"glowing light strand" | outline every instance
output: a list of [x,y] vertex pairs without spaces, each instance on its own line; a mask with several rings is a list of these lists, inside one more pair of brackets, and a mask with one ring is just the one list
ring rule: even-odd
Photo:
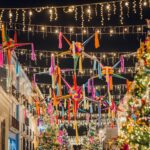
[[92,19],[91,14],[91,7],[89,5],[87,10],[88,16],[88,22]]
[[103,27],[104,23],[104,6],[105,5],[101,4],[101,24]]
[[[87,35],[89,34],[93,34],[93,31],[98,31],[102,34],[108,34],[110,30],[111,28],[112,30],[112,26],[95,27],[86,27],[72,26],[59,26],[43,25],[38,25],[30,24],[32,25],[20,23],[12,23],[13,26],[17,26],[18,27],[17,29],[18,31],[22,31],[23,26],[25,25],[26,29],[32,26],[35,30],[36,28],[36,33],[45,31],[47,28],[47,33],[58,33],[58,28],[59,30],[59,31],[63,31],[64,34],[70,34],[70,28],[72,32],[72,36],[73,35],[81,35],[81,33],[83,33]],[[113,34],[123,34],[121,33],[128,34],[137,34],[137,32],[138,30],[138,33],[142,33],[141,31],[145,29],[146,27],[146,25],[130,25],[124,26],[120,25],[122,26],[114,26],[113,29]],[[10,29],[8,25],[9,25],[9,22],[4,22],[6,25],[8,30],[13,30],[12,28]],[[143,32],[143,34],[147,33],[145,32]],[[101,32],[102,30],[104,32]],[[141,30],[138,29],[140,28]],[[33,30],[32,32],[34,32]]]
[[50,17],[49,15],[50,23],[53,19],[53,8],[50,8],[49,11]]
[[25,22],[26,18],[25,17],[26,11],[25,10],[21,10],[23,11],[22,16],[23,27],[23,31],[25,31],[26,27]]
[[81,8],[81,26],[84,27],[84,14],[83,5]]
[[3,16],[4,10],[1,10],[0,17],[0,27],[1,29],[1,25],[3,20]]
[[111,12],[110,14],[111,8],[110,4],[107,4],[106,8],[107,12],[107,18],[108,22],[110,20]]
[[58,17],[57,8],[53,9],[55,10],[55,20],[58,20]]
[[75,19],[77,22],[78,18],[78,9],[79,8],[75,7]]
[[113,14],[116,15],[116,5],[114,1],[113,4]]
[[17,9],[15,13],[15,22],[18,22],[18,14],[19,16],[18,11],[20,10]]
[[11,10],[9,10],[9,26],[12,27],[12,19],[13,15]]
[[136,11],[136,0],[133,0],[133,11],[136,15],[137,12]]
[[130,11],[129,6],[129,2],[127,2],[129,1],[125,2],[125,5],[127,9],[127,17],[129,18],[130,17],[129,12]]
[[96,17],[98,14],[97,10],[98,8],[97,3],[95,6],[95,13]]
[[142,21],[143,17],[143,9],[142,4],[142,0],[140,0],[139,4],[140,14],[140,18]]
[[122,26],[123,24],[123,19],[124,21],[123,14],[123,5],[122,7],[123,4],[121,0],[120,5],[120,22]]

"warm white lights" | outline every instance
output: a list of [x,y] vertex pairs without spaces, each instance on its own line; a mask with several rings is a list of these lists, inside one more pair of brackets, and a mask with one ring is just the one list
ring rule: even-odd
[[89,7],[87,10],[88,15],[89,14],[91,13],[91,9]]
[[71,13],[74,11],[74,6],[70,6],[68,9],[68,12]]
[[143,3],[143,6],[147,6],[147,2],[145,0]]
[[41,28],[43,32],[45,29],[45,27],[43,26]]
[[124,28],[124,32],[127,32],[129,30],[126,28]]
[[73,32],[73,27],[70,27],[69,31],[70,29],[70,32]]
[[136,29],[140,32],[142,30],[141,27],[139,27]]
[[32,31],[32,28],[30,27],[29,26],[28,31]]
[[59,32],[57,28],[55,31],[55,33],[58,33]]
[[83,33],[86,34],[86,30],[84,28]]
[[33,13],[30,9],[29,14],[30,17],[31,15],[32,17]]
[[110,29],[110,34],[113,34],[114,33],[113,29]]
[[9,16],[11,19],[13,15],[11,11],[9,12]]
[[130,5],[129,4],[128,2],[125,2],[125,5],[126,7]]
[[106,9],[109,10],[110,10],[110,4],[107,4]]
[[52,14],[53,10],[52,12],[52,9],[49,9],[49,13]]

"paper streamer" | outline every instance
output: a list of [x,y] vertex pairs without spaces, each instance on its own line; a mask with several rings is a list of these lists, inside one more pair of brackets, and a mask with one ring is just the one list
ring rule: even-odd
[[33,42],[31,45],[32,52],[31,53],[31,60],[35,61],[36,59],[35,51]]
[[19,76],[20,69],[18,60],[16,60],[16,76]]
[[86,109],[89,110],[89,101],[87,101],[86,105]]
[[90,112],[92,115],[93,111],[93,106],[91,102],[90,107]]
[[92,92],[91,91],[91,81],[92,80],[88,79],[88,93]]
[[72,41],[72,54],[74,58],[75,56],[75,43],[76,42]]
[[100,46],[98,36],[98,32],[95,32],[95,47],[96,49]]
[[118,61],[113,67],[114,70],[120,63],[120,61]]
[[71,43],[63,34],[63,37],[70,47],[71,47]]
[[97,63],[96,58],[94,58],[93,70],[96,70],[96,67]]
[[36,74],[33,74],[33,86],[36,87]]
[[94,34],[90,36],[82,45],[84,46],[93,38],[95,34]]
[[74,74],[73,77],[74,88],[77,89],[77,81],[76,74]]
[[121,54],[120,58],[121,68],[121,73],[124,73],[125,69],[124,64],[124,58]]
[[3,63],[4,60],[3,51],[0,51],[0,67],[4,67],[3,66],[4,61]]
[[75,125],[76,137],[76,144],[80,143],[79,142],[78,131],[77,121],[75,121]]
[[9,40],[9,39],[7,35],[6,30],[4,24],[2,24],[2,44],[4,42],[8,42]]
[[68,122],[70,125],[70,99],[68,102]]
[[79,60],[79,73],[82,73],[83,72],[82,63],[82,55],[80,55]]
[[74,59],[74,72],[75,72],[77,68],[78,58],[80,57],[75,56]]
[[102,72],[100,64],[98,64],[98,78],[101,79],[102,77]]
[[59,32],[59,44],[58,48],[61,49],[62,49],[62,32]]
[[10,68],[11,60],[11,50],[9,48],[7,51],[7,61]]
[[52,101],[50,101],[48,105],[48,114],[52,115],[53,113],[53,108]]
[[53,53],[51,56],[51,62],[50,71],[50,75],[52,75],[54,73],[55,69],[55,58]]
[[109,76],[109,89],[112,90],[113,90],[113,81],[112,76]]
[[15,30],[14,37],[14,43],[17,43],[17,32]]

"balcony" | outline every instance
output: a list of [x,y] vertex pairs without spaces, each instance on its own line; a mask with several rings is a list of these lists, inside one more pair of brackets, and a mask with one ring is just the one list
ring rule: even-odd
[[25,121],[25,125],[28,126],[29,126],[29,118],[26,117]]
[[34,133],[24,122],[22,125],[22,131],[21,129],[22,136],[27,138],[31,140],[35,139],[34,138]]
[[11,116],[10,117],[10,130],[15,133],[19,133],[19,122],[15,117]]

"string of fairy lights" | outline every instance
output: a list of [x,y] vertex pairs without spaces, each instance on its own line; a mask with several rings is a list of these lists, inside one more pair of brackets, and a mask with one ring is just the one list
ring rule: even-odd
[[59,26],[41,25],[33,24],[15,23],[11,23],[11,27],[9,22],[4,22],[7,28],[7,31],[14,30],[20,32],[26,32],[33,35],[36,33],[36,34],[41,33],[43,33],[43,37],[46,37],[48,33],[49,34],[58,34],[59,32],[63,32],[63,34],[66,34],[72,36],[76,36],[76,39],[78,35],[81,36],[81,35],[83,36],[91,34],[96,31],[101,35],[107,35],[111,36],[116,35],[120,35],[137,34],[146,34],[146,25],[135,25],[117,26],[110,26],[88,27],[82,27],[84,28],[77,26]]
[[[124,52],[121,52],[121,50],[115,50],[112,52],[88,52],[88,54],[94,58],[95,57],[96,57],[101,60],[111,59],[115,60],[119,58],[120,58],[121,55],[123,55],[125,59],[133,58],[133,62],[134,60],[134,59],[136,56],[136,52],[132,52],[132,53],[128,51]],[[40,59],[45,59],[43,60],[49,59],[51,58],[51,54],[55,54],[56,56],[61,52],[54,50],[56,51],[52,51],[40,49],[41,50],[35,50],[36,54],[36,58],[37,57]],[[31,56],[31,50],[25,49],[21,48],[23,49],[18,48],[16,52],[14,53],[16,53],[18,57],[23,55],[27,58],[30,58]],[[61,59],[72,58],[72,56],[66,55],[61,55],[57,57],[57,58]]]
[[85,21],[91,22],[90,21],[95,18],[99,18],[102,26],[104,25],[106,21],[110,21],[113,17],[115,15],[119,16],[120,24],[123,25],[124,23],[125,16],[130,17],[131,12],[137,15],[137,11],[140,17],[138,18],[143,19],[143,9],[149,7],[149,5],[150,5],[148,0],[140,0],[138,1],[134,0],[133,2],[128,0],[112,0],[114,1],[106,2],[101,2],[86,4],[77,5],[65,6],[52,6],[38,7],[18,8],[0,8],[0,22],[4,21],[9,20],[9,24],[11,28],[12,23],[15,21],[16,23],[21,21],[23,23],[24,27],[26,23],[31,24],[33,16],[35,17],[35,15],[41,13],[45,13],[49,14],[49,20],[50,22],[58,20],[61,13],[67,14],[74,15],[74,19],[75,21],[79,21],[81,22],[81,26],[84,27],[85,25]]

